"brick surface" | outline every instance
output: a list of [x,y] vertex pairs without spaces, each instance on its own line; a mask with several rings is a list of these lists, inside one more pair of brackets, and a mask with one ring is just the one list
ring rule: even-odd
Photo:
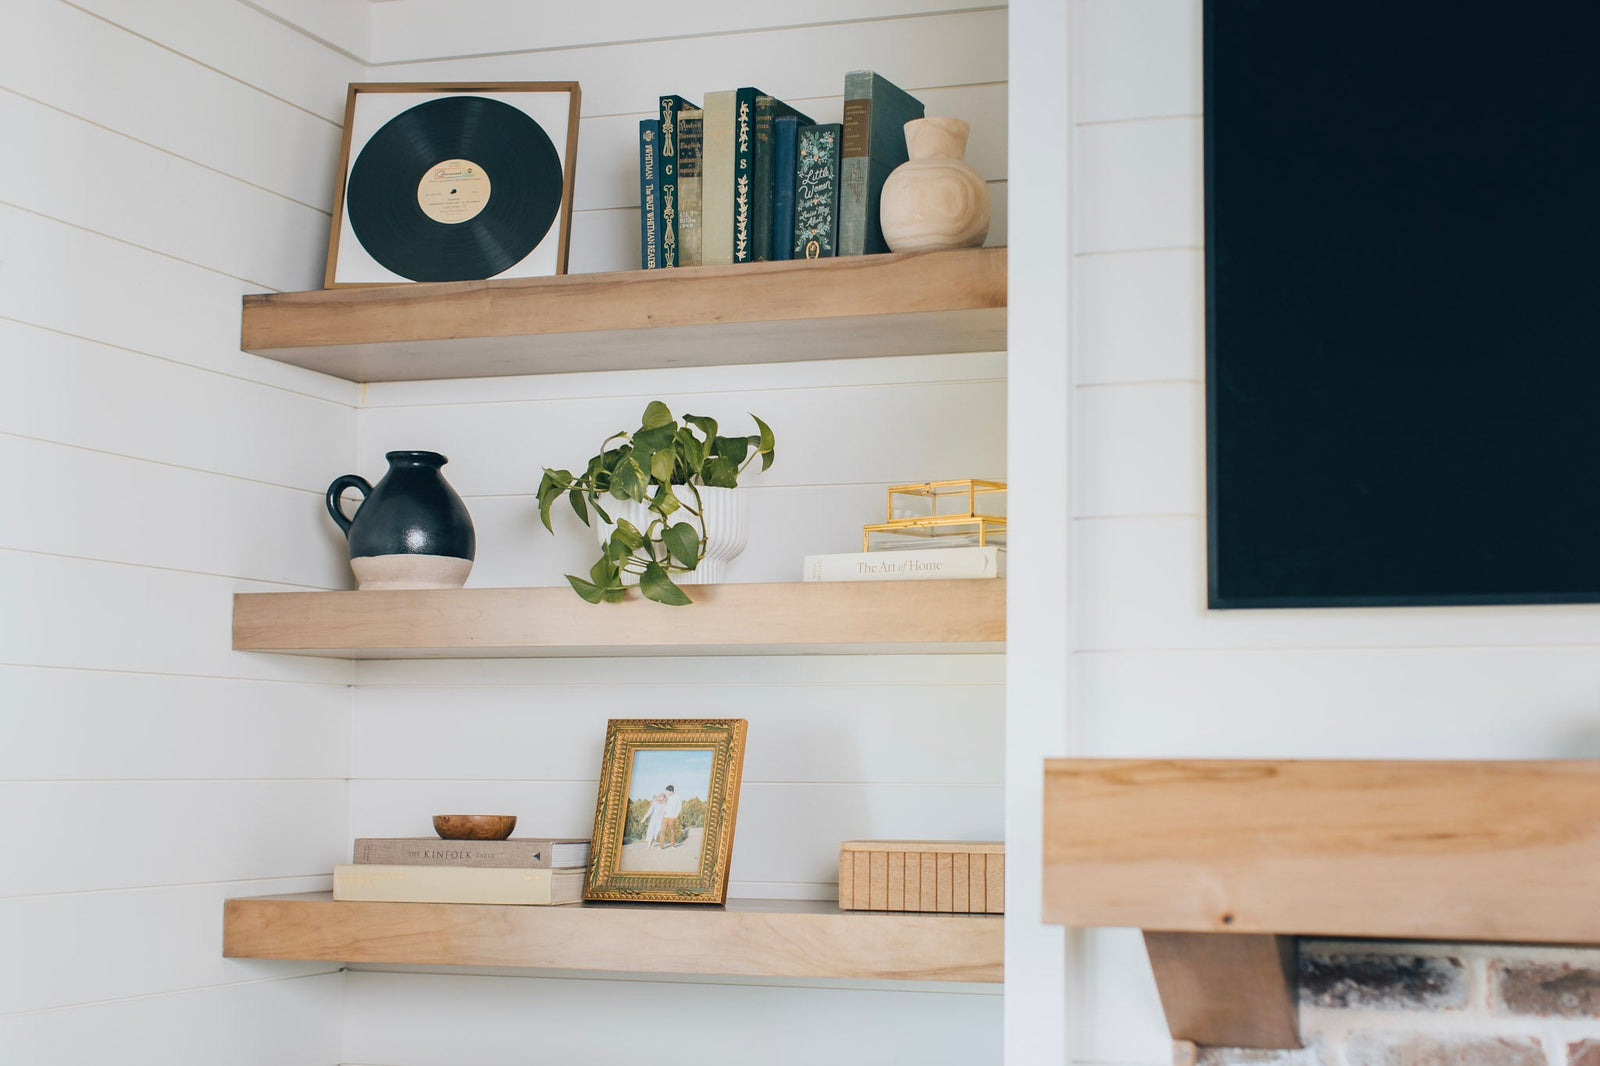
[[1444,1010],[1464,1008],[1468,1000],[1468,978],[1466,969],[1459,957],[1311,952],[1301,951],[1298,970],[1299,1001],[1304,1005],[1328,1008],[1357,1008],[1391,1010]]
[[1328,1061],[1319,1042],[1308,1040],[1305,1048],[1286,1050],[1266,1050],[1212,1047],[1199,1048],[1195,1066],[1327,1066]]
[[1352,1035],[1347,1042],[1344,1055],[1346,1066],[1547,1066],[1548,1061],[1539,1040],[1529,1037],[1443,1036],[1431,1034],[1369,1032]]
[[1495,1008],[1503,1013],[1546,1017],[1585,1018],[1600,1017],[1600,969],[1563,964],[1510,962],[1497,962],[1492,969]]
[[1587,1039],[1568,1044],[1567,1057],[1568,1066],[1600,1066],[1600,1039]]

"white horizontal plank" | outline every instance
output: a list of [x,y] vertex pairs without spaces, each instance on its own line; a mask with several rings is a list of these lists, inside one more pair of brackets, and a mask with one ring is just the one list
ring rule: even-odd
[[1591,648],[1398,648],[1312,651],[1164,652],[1081,655],[1076,666],[1084,754],[1109,757],[1531,759],[1600,757],[1600,659]]
[[59,669],[0,667],[0,780],[230,778],[340,778],[349,774],[351,690],[344,685],[275,683]]
[[19,1064],[65,1064],[114,1063],[123,1066],[322,1066],[339,1061],[343,1028],[343,974],[329,974],[209,988],[184,993],[110,1001],[61,1010],[0,1017],[0,1061]]
[[[31,101],[0,92],[0,124],[29,153],[49,158],[91,161],[93,165],[59,166],[53,171],[57,180],[40,181],[30,167],[0,169],[0,201],[261,285],[282,289],[303,289],[319,285],[325,260],[327,215]],[[228,135],[246,137],[250,131],[236,130]]]
[[1196,249],[1081,256],[1075,261],[1072,327],[1075,331],[1074,374],[1077,384],[1101,384],[1204,379],[1205,329],[1203,251]]
[[1074,134],[1075,156],[1071,187],[1076,225],[1072,240],[1074,254],[1114,252],[1156,248],[1199,247],[1204,241],[1203,217],[1202,122],[1197,117],[1078,127]]
[[576,7],[556,11],[532,10],[515,0],[410,0],[402,4],[376,4],[372,17],[372,59],[378,63],[442,56],[463,56],[511,51],[540,51],[646,39],[722,36],[732,32],[775,30],[784,34],[811,25],[911,18],[944,12],[970,10],[973,5],[954,0],[814,0],[782,11],[725,0],[702,0],[696,4],[664,8],[637,0],[598,8]]
[[[361,64],[244,3],[216,3],[211,0],[73,0],[73,5],[187,57],[191,61],[233,77],[261,91],[340,125],[343,121],[347,83],[364,79]],[[352,8],[364,0],[345,0]]]
[[657,692],[670,685],[700,691],[727,685],[779,685],[821,688],[818,699],[826,699],[826,689],[836,685],[871,685],[940,684],[967,685],[1004,683],[1005,670],[1004,654],[962,655],[914,654],[886,656],[820,656],[634,657],[603,659],[363,660],[355,662],[357,688],[427,686],[460,689],[488,686],[640,686]]
[[640,716],[746,718],[754,740],[747,746],[744,780],[950,784],[1000,784],[1003,780],[1004,687],[998,684],[834,685],[826,689],[762,684],[675,687],[652,692],[650,711],[643,711],[637,686],[556,686],[458,689],[451,687],[357,688],[354,699],[352,779],[444,778],[525,779],[589,779],[598,775],[607,719]]
[[375,408],[452,404],[633,396],[645,403],[659,395],[676,393],[747,392],[826,386],[894,386],[922,382],[1005,381],[1006,353],[989,352],[698,367],[679,367],[480,379],[368,383],[362,403],[362,413]]
[[[354,406],[361,396],[359,385],[239,351],[240,297],[260,286],[31,213],[0,205],[0,316],[96,341]],[[250,426],[249,415],[239,424]]]
[[366,0],[247,0],[249,5],[354,58],[364,61],[372,58],[372,4]]
[[[885,519],[887,485],[825,487],[753,487],[747,490],[750,535],[744,552],[728,564],[727,582],[786,582],[803,580],[803,558],[809,554],[861,551],[861,525]],[[552,511],[553,536],[541,526],[536,496],[474,497],[466,501],[477,533],[478,556],[468,582],[470,587],[564,586],[564,574],[586,575],[600,555],[595,531],[581,523],[564,498]]]
[[0,349],[6,352],[7,389],[0,390],[0,428],[19,435],[152,461],[320,492],[354,458],[356,415],[351,407],[0,318]]
[[1202,110],[1201,49],[1201,3],[1197,0],[1075,0],[1073,34],[1074,118],[1077,123],[1198,114]]
[[[55,0],[10,0],[8,33],[0,37],[0,86],[125,136],[324,211],[330,211],[340,143],[340,125],[294,107],[84,11]],[[58,49],[70,46],[75,62],[61,63]],[[174,215],[169,204],[160,204],[161,214]],[[39,41],[54,41],[56,48],[39,48]]]
[[[929,88],[1002,82],[1007,78],[1007,13],[1002,7],[920,17],[801,27],[770,32],[723,32],[699,37],[676,34],[672,40],[645,40],[628,33],[628,43],[569,48],[529,54],[504,43],[491,55],[467,59],[412,62],[378,66],[370,70],[374,81],[579,81],[584,115],[638,114],[649,110],[660,95],[673,92],[700,103],[707,92],[754,84],[786,100],[821,98],[841,92],[847,71],[872,68],[910,93]],[[579,175],[583,173],[583,148],[579,146]]]
[[[741,788],[731,876],[736,881],[836,882],[839,842],[850,839],[1003,839],[1003,785],[972,786],[841,783],[750,783]],[[592,830],[599,766],[597,761],[588,779],[572,781],[451,780],[352,781],[350,785],[350,831],[352,836],[427,836],[434,813],[516,813],[521,834],[588,837]],[[768,742],[753,732],[747,746]]]
[[1203,515],[1205,507],[1205,390],[1201,384],[1181,383],[1149,384],[1080,388],[1075,393],[1075,450],[1076,490],[1073,513],[1078,516],[1119,516],[1149,514]]
[[[756,1061],[774,1066],[808,1066],[820,1062],[907,1062],[959,1066],[998,1061],[1002,996],[881,989],[868,994],[848,989],[776,987],[771,983],[593,980],[354,972],[348,974],[345,1062],[425,1066],[494,1061],[508,1047],[538,1046],[540,1057],[609,1066],[661,1060],[663,1033],[676,1033],[693,1042],[693,1059],[705,1066],[743,1066]],[[452,1010],[441,1013],[436,1004],[448,1000]],[[713,1039],[685,1035],[715,1032]]]
[[1081,519],[1075,523],[1077,648],[1086,652],[1200,648],[1276,648],[1579,645],[1600,645],[1600,611],[1591,605],[1537,605],[1494,607],[1345,608],[1207,611],[1206,606],[1206,534],[1203,519],[1151,517],[1118,519]]
[[331,878],[319,877],[26,897],[0,900],[0,941],[6,944],[9,965],[0,969],[0,1014],[53,1009],[80,1003],[182,991],[206,986],[329,972],[329,963],[223,959],[221,911],[228,897],[328,890]]
[[[654,100],[641,100],[640,113],[594,117],[583,120],[580,127],[580,148],[584,165],[579,169],[574,204],[578,210],[639,207],[638,169],[639,119],[655,116]],[[1006,84],[1000,83],[919,91],[929,114],[956,117],[970,122],[972,130],[965,158],[989,181],[1003,181],[1007,175]],[[837,93],[827,96],[786,101],[819,123],[841,122],[843,101]]]
[[[770,425],[777,439],[777,459],[770,470],[746,475],[750,484],[775,485],[905,482],[946,478],[1004,476],[1004,383],[925,383],[895,388],[821,388],[745,395],[721,393],[663,394],[659,396],[678,416],[688,412],[716,417],[724,434],[752,433],[756,427],[745,412],[754,412]],[[465,496],[536,491],[541,465],[579,470],[607,436],[620,429],[637,427],[645,404],[632,397],[366,411],[361,418],[361,472],[382,473],[384,451],[425,447],[448,455],[451,461],[443,475]]]
[[0,550],[0,583],[10,603],[29,605],[27,610],[0,611],[0,663],[324,683],[348,682],[352,675],[351,663],[335,659],[233,652],[231,648],[232,594],[237,591],[284,591],[282,586],[105,562]]
[[343,536],[328,516],[318,493],[0,434],[0,465],[11,471],[8,506],[0,511],[0,547],[321,588],[337,588],[348,582],[348,550]]
[[0,807],[22,813],[0,822],[0,853],[29,856],[29,861],[0,866],[0,896],[89,891],[206,882],[317,875],[330,869],[349,850],[344,819],[346,788],[344,780],[298,781],[64,782],[0,782]]

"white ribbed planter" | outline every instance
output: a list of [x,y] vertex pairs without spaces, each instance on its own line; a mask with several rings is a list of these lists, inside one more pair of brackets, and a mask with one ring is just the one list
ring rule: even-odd
[[[703,507],[705,556],[698,567],[690,572],[669,574],[678,585],[714,584],[724,581],[728,562],[739,555],[745,548],[748,532],[748,510],[744,494],[738,489],[698,487]],[[613,518],[627,520],[642,531],[658,516],[643,502],[619,501],[607,498],[601,504]],[[680,510],[671,517],[670,524],[686,520],[699,531],[702,522],[686,510]],[[608,537],[613,527],[597,520],[595,524],[598,539],[602,542]],[[693,494],[682,485],[674,490],[681,502],[693,504]],[[637,584],[636,576],[624,575],[625,584]]]

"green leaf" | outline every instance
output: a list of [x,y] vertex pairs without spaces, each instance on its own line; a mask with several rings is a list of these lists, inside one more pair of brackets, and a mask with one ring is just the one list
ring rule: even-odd
[[736,488],[738,469],[736,464],[722,456],[715,456],[706,462],[701,472],[701,479],[706,486]]
[[674,421],[661,426],[634,434],[632,445],[636,455],[645,455],[659,450],[671,444],[679,427]]
[[618,519],[612,534],[612,538],[626,546],[630,551],[636,551],[644,547],[645,539],[640,530],[632,523],[625,519]]
[[599,502],[599,498],[598,494],[591,494],[589,498],[590,504],[603,523],[607,525],[613,524],[610,516],[602,507]]
[[621,602],[625,599],[626,591],[622,586],[618,585],[603,590],[603,601],[609,603],[616,603]]
[[698,534],[689,522],[680,522],[671,526],[664,531],[661,538],[671,556],[684,566],[690,569],[695,568],[699,561],[700,542]]
[[716,437],[718,426],[716,420],[708,417],[685,414],[684,421],[693,425],[700,429],[708,442]]
[[632,550],[621,540],[614,536],[607,539],[602,548],[605,557],[615,565],[619,566],[632,554]]
[[649,479],[643,469],[631,454],[619,463],[612,476],[610,488],[611,495],[618,499],[644,501]]
[[647,430],[666,425],[675,421],[670,411],[665,404],[659,401],[652,401],[646,407],[642,421],[643,428]]
[[677,450],[682,456],[688,471],[697,471],[706,458],[706,448],[705,443],[695,436],[690,428],[686,426],[678,431],[675,438],[675,445]]
[[691,604],[691,600],[670,578],[660,565],[652,561],[646,565],[640,579],[640,591],[647,599],[668,605],[680,606]]
[[716,455],[729,459],[736,467],[742,464],[749,452],[751,441],[746,437],[719,437],[714,438],[713,450]]
[[569,501],[573,509],[585,525],[589,525],[588,509],[583,492],[579,489],[574,488],[569,491]]
[[751,416],[758,426],[759,434],[754,443],[762,458],[762,471],[770,468],[775,457],[775,437],[769,426],[761,419],[752,414]]
[[670,447],[664,447],[652,456],[650,466],[651,477],[657,482],[663,485],[670,484],[676,464],[676,450]]
[[651,509],[665,519],[681,508],[681,504],[672,490],[669,484],[663,483],[651,503]]
[[592,604],[601,603],[606,590],[596,585],[572,575],[565,575],[568,582],[581,598]]
[[607,588],[617,585],[619,581],[620,573],[616,565],[608,558],[602,556],[591,569],[590,578],[598,587]]

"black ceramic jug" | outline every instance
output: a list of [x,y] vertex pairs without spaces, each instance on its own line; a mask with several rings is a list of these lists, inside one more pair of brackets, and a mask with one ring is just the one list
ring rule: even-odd
[[[350,562],[360,589],[413,589],[462,587],[475,558],[475,537],[471,519],[461,499],[439,473],[448,460],[441,454],[425,451],[396,451],[385,454],[390,469],[375,487],[356,474],[337,477],[326,491],[326,505],[331,516],[348,538]],[[353,517],[346,517],[341,508],[341,494],[352,487],[364,496]]]

